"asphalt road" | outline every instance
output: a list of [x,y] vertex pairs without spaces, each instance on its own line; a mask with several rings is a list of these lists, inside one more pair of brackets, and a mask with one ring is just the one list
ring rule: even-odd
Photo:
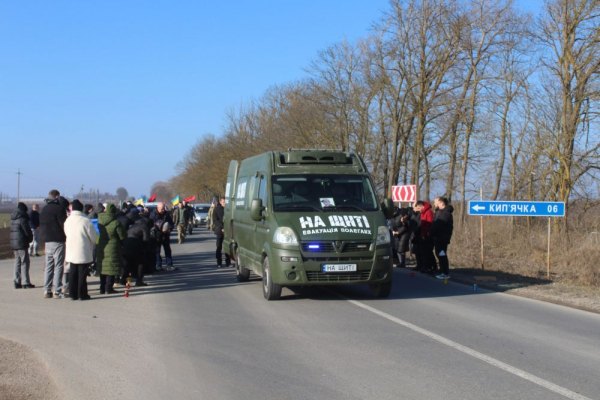
[[33,347],[47,364],[64,399],[324,399],[542,399],[581,398],[600,399],[600,315],[528,299],[493,293],[420,275],[411,278],[407,270],[395,270],[393,292],[389,299],[373,299],[365,286],[347,286],[331,289],[308,288],[292,291],[285,288],[281,301],[268,302],[262,297],[260,277],[253,277],[249,283],[236,283],[234,268],[217,270],[213,261],[214,235],[198,228],[184,245],[173,244],[175,262],[179,270],[147,278],[150,287],[132,290],[131,296],[98,294],[97,278],[90,278],[91,302],[43,298],[43,259],[33,258],[32,280],[39,288],[15,290],[12,286],[12,260],[0,261],[0,336]]

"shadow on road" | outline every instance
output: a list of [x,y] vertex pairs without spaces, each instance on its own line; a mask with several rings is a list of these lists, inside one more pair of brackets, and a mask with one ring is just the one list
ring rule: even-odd
[[[321,301],[346,299],[385,301],[403,299],[417,299],[479,295],[488,292],[478,290],[482,288],[499,289],[490,285],[490,281],[481,282],[474,279],[484,275],[482,271],[453,269],[451,279],[447,282],[416,272],[411,277],[411,268],[394,268],[393,273],[393,288],[388,298],[378,299],[372,296],[368,285],[356,285],[289,287],[283,290],[281,300],[286,301],[298,299],[305,299]],[[262,297],[262,278],[251,273],[249,282],[239,283],[235,277],[235,267],[217,269],[213,249],[182,254],[177,254],[178,246],[176,237],[172,236],[172,245],[175,266],[179,269],[172,271],[164,271],[145,278],[149,286],[137,288],[131,287],[130,297],[155,294],[213,289],[243,285],[256,286],[256,295]],[[185,244],[195,246],[213,238],[205,232],[186,237]],[[547,284],[549,281],[520,279],[527,284]],[[98,289],[98,279],[91,278],[89,284],[92,291]],[[115,288],[120,291],[119,295],[123,295],[124,287],[116,284]],[[509,282],[514,282],[516,277],[511,277]],[[109,298],[114,296],[107,296],[98,298]],[[474,290],[474,283],[479,287]],[[501,284],[504,280],[496,281]]]

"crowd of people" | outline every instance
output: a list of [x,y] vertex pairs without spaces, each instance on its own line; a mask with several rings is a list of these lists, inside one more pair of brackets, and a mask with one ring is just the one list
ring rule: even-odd
[[40,213],[36,204],[29,213],[27,205],[20,202],[11,217],[10,243],[15,255],[14,288],[35,288],[29,277],[30,257],[39,257],[38,248],[41,240],[45,246],[44,298],[60,298],[69,297],[74,300],[86,300],[90,298],[87,288],[87,276],[92,275],[100,277],[100,294],[118,293],[114,284],[126,285],[128,277],[135,278],[135,287],[147,286],[143,279],[145,275],[163,270],[162,249],[164,253],[165,270],[175,270],[170,243],[170,233],[177,226],[179,243],[183,243],[193,224],[193,209],[183,201],[171,214],[162,202],[153,210],[127,202],[123,204],[120,210],[113,204],[82,204],[77,198],[71,202],[61,196],[58,190],[51,190],[46,201],[46,205]]
[[400,267],[406,267],[406,253],[410,252],[416,259],[416,270],[423,273],[434,275],[439,279],[450,279],[449,262],[447,253],[453,231],[453,207],[445,197],[436,197],[434,203],[435,213],[431,204],[425,201],[417,201],[413,208],[396,208],[393,216],[390,220],[390,230],[393,238],[392,245],[398,259]]
[[[29,277],[30,258],[39,256],[38,250],[41,240],[45,245],[44,298],[63,298],[68,296],[74,300],[86,300],[90,298],[87,287],[87,277],[91,274],[100,278],[100,294],[118,293],[114,284],[126,285],[128,278],[135,278],[135,287],[146,286],[143,277],[163,270],[163,250],[166,270],[175,270],[170,243],[170,233],[176,227],[179,245],[184,243],[187,235],[192,233],[194,221],[194,209],[183,201],[170,214],[162,202],[153,211],[126,201],[120,210],[113,204],[83,204],[77,199],[70,202],[53,189],[46,200],[46,205],[40,213],[38,205],[33,205],[30,212],[25,204],[20,202],[11,217],[10,243],[15,256],[14,288],[35,288]],[[453,208],[445,197],[436,197],[433,206],[425,201],[419,201],[411,208],[396,208],[393,216],[389,221],[393,249],[401,267],[406,267],[406,256],[408,252],[416,258],[416,271],[434,275],[440,279],[450,279],[447,253],[453,231]],[[207,228],[213,231],[216,236],[216,251],[217,267],[221,268],[223,263],[224,215],[225,199],[212,203],[207,219]],[[231,259],[225,254],[225,265],[231,267]]]

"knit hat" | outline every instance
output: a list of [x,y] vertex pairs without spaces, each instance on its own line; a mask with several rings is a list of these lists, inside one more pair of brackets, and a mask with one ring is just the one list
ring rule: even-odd
[[71,209],[74,211],[83,211],[84,207],[82,203],[77,199],[76,199],[71,202]]

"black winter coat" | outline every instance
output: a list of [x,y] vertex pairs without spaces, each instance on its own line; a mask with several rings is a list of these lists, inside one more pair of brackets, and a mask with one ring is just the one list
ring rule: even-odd
[[135,222],[129,229],[127,232],[127,237],[124,241],[123,246],[123,252],[124,256],[141,256],[145,249],[150,239],[150,230],[148,224],[148,220],[145,218],[138,218]]
[[421,223],[420,212],[413,212],[410,218],[411,222],[412,234],[412,239],[411,239],[414,244],[418,244],[420,242],[421,238],[420,231],[421,233]]
[[222,235],[224,234],[222,230],[224,227],[224,209],[219,202],[214,208],[213,215],[212,213],[213,223],[213,227],[214,225],[213,232],[217,235]]
[[64,232],[64,222],[66,221],[67,215],[65,207],[61,205],[58,199],[46,199],[47,204],[42,210],[40,214],[40,223],[43,242],[60,242],[64,243],[67,240]]
[[117,219],[121,224],[125,230],[126,231],[128,231],[131,226],[135,223],[135,219],[137,219],[138,218],[134,218],[132,213],[130,212],[128,213],[123,215],[117,216]]
[[158,220],[162,220],[169,223],[171,227],[172,229],[173,227],[173,221],[171,216],[169,212],[165,211],[164,210],[163,214],[158,213],[157,209],[156,209],[150,214],[150,218],[155,224]]
[[40,215],[38,211],[32,210],[30,211],[29,212],[29,225],[32,230],[34,230],[40,226]]
[[412,232],[410,224],[410,219],[408,216],[402,223],[402,215],[398,215],[392,219],[392,232],[398,232],[398,234],[393,236],[395,243],[395,247],[396,252],[401,253],[409,251],[409,242]]
[[33,234],[29,224],[29,217],[26,211],[18,209],[13,212],[11,216],[10,239],[10,245],[13,250],[25,250],[29,248],[29,244],[33,241]]
[[435,243],[445,244],[449,244],[450,242],[453,231],[453,218],[452,214],[454,209],[452,205],[448,205],[443,209],[438,209],[435,214],[433,223],[428,235],[433,238]]

